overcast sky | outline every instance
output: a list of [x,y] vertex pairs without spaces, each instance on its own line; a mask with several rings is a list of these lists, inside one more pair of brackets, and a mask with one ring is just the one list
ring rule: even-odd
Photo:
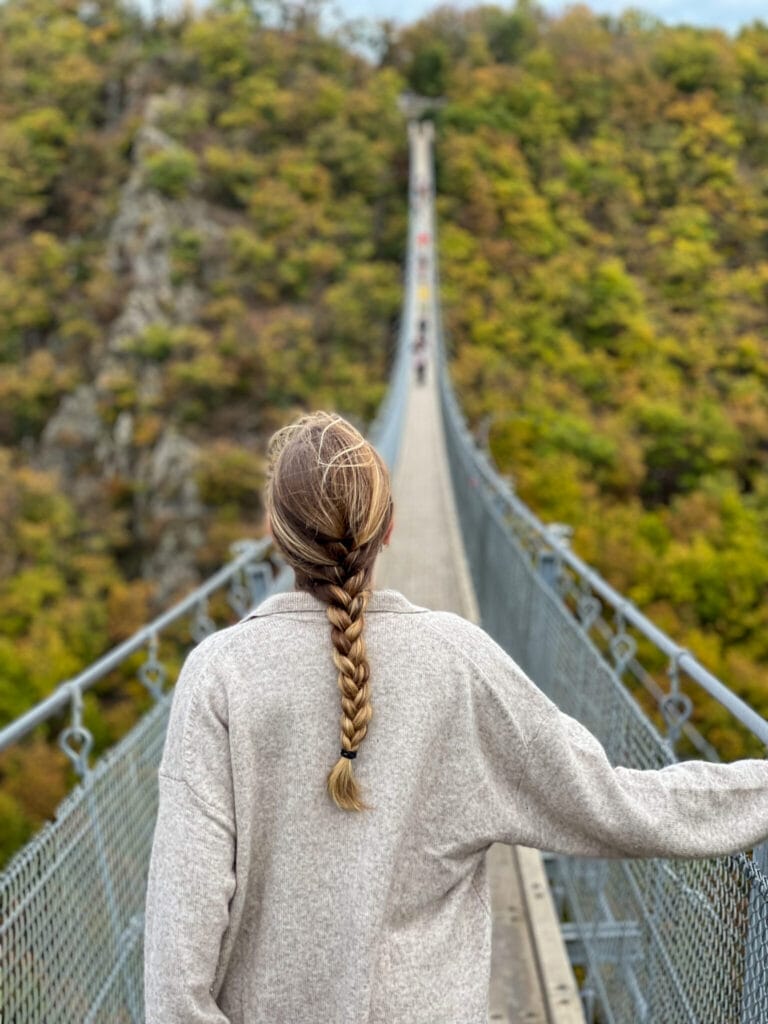
[[[588,5],[595,13],[617,14],[628,7],[636,7],[656,16],[671,24],[683,23],[709,27],[718,27],[732,33],[760,17],[768,24],[768,0],[640,0],[634,3],[621,0],[589,0]],[[335,0],[335,5],[347,17],[389,18],[404,23],[414,21],[437,5],[433,0]],[[567,4],[559,0],[540,0],[544,8],[552,13],[560,12]],[[477,6],[475,0],[451,0],[452,5],[461,8]],[[133,0],[146,10],[151,10],[158,0]],[[161,6],[171,10],[181,0],[160,0]],[[514,5],[498,0],[498,5],[504,7]],[[198,7],[204,6],[206,0],[195,0]]]
[[[727,31],[737,31],[739,27],[762,17],[768,23],[768,0],[648,0],[644,2],[628,3],[621,0],[592,0],[587,4],[595,13],[617,14],[628,7],[636,7],[654,15],[671,24],[684,23],[721,28]],[[363,16],[386,17],[405,22],[416,20],[437,4],[429,0],[336,0],[337,5],[350,17]],[[542,6],[550,12],[560,12],[567,4],[550,0],[543,0]],[[453,5],[462,8],[469,8],[477,4],[463,0],[456,0]],[[508,4],[500,3],[504,8]]]

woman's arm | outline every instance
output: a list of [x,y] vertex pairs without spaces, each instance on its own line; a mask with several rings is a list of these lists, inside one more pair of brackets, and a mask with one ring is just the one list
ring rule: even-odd
[[609,857],[649,857],[702,858],[724,855],[750,848],[768,837],[768,761],[744,760],[725,765],[699,761],[686,761],[652,771],[611,766],[600,742],[581,724],[553,707],[530,747],[517,798],[534,840],[530,845],[560,853]]
[[229,1020],[218,1007],[211,991],[218,962],[222,938],[229,922],[229,903],[235,891],[234,859],[235,845],[234,829],[228,820],[194,793],[185,781],[161,775],[159,809],[149,870],[145,921],[144,970],[146,1024],[229,1024]]
[[581,723],[561,712],[500,646],[478,627],[447,613],[433,613],[429,621],[443,641],[469,669],[471,680],[469,705],[457,716],[449,749],[461,751],[452,772],[458,793],[453,819],[459,844],[500,841],[567,854],[608,857],[654,857],[705,858],[745,850],[768,838],[768,760],[743,760],[729,765],[690,760],[652,771],[612,766],[600,742]]
[[216,680],[210,642],[206,642],[189,655],[176,685],[159,773],[159,808],[150,861],[145,918],[144,971],[146,1024],[230,1024],[212,994],[223,937],[229,924],[229,905],[235,890],[235,859],[236,849],[225,690]]

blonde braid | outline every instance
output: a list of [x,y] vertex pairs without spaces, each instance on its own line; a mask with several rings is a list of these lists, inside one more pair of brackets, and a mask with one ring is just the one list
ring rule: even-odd
[[[337,683],[341,694],[341,745],[344,750],[355,754],[366,735],[373,712],[370,697],[370,669],[363,636],[364,616],[370,594],[367,584],[370,574],[366,569],[357,567],[361,560],[361,553],[359,549],[347,553],[336,569],[339,576],[347,578],[338,583],[315,582],[312,591],[328,605],[327,614],[330,623],[334,662],[338,671]],[[351,759],[341,755],[327,778],[328,793],[340,809],[358,811],[371,809],[362,799],[358,783],[354,775]],[[337,548],[342,545],[334,544],[327,547]]]

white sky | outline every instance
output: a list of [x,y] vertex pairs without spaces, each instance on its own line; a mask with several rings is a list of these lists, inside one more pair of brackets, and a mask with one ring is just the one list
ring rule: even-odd
[[[654,15],[671,24],[684,23],[721,28],[727,31],[737,31],[740,26],[748,24],[761,17],[768,23],[768,3],[764,0],[638,0],[634,2],[623,2],[619,0],[589,0],[587,5],[597,14],[618,14],[628,7],[635,7]],[[367,16],[392,18],[402,22],[414,21],[436,5],[432,0],[336,0],[337,5],[349,17]],[[553,13],[559,13],[568,4],[554,0],[543,0],[542,7]],[[454,0],[453,6],[464,9],[475,6],[474,0]],[[498,6],[507,7],[502,1]]]
[[[768,25],[768,0],[634,0],[589,0],[588,5],[594,12],[601,14],[618,14],[628,7],[637,7],[671,24],[684,23],[706,27],[717,27],[733,33],[741,27],[761,18]],[[438,4],[433,0],[335,0],[335,5],[347,18],[390,18],[402,23],[414,22]],[[539,0],[546,10],[556,14],[568,5],[561,0]],[[475,0],[451,0],[453,6],[464,9],[476,6]],[[151,10],[158,0],[133,0],[146,10]],[[160,5],[169,11],[181,0],[160,0]],[[502,7],[514,6],[501,0],[488,0]],[[204,6],[206,0],[195,0],[198,7]]]

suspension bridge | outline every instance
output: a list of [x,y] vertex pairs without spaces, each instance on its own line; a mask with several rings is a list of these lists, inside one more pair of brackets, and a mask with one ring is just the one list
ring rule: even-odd
[[[439,295],[431,122],[410,120],[410,218],[400,333],[388,393],[369,434],[394,474],[396,525],[391,546],[377,564],[375,587],[395,587],[416,603],[456,612],[481,624],[564,711],[581,720],[601,740],[614,764],[651,769],[671,763],[681,737],[703,757],[718,757],[690,721],[696,692],[719,701],[724,712],[768,747],[768,724],[571,552],[560,531],[541,524],[472,442],[448,379]],[[156,777],[172,695],[162,654],[164,638],[184,627],[195,642],[215,628],[210,604],[224,598],[238,617],[269,593],[292,586],[292,578],[266,541],[239,544],[235,557],[208,582],[0,732],[0,751],[20,742],[41,724],[66,712],[71,720],[58,739],[81,779],[55,816],[0,874],[0,1020],[7,1024],[139,1024],[143,1021],[143,914],[147,870],[157,804]],[[493,912],[493,952],[489,1020],[514,1024],[766,1024],[768,1014],[768,851],[705,861],[618,861],[557,857],[536,851],[498,846],[489,851]],[[135,657],[142,657],[137,676],[156,700],[153,707],[113,750],[90,764],[92,738],[83,723],[83,693]],[[640,639],[667,660],[669,683],[663,687],[637,656]],[[627,684],[644,688],[659,710],[653,722],[641,711]]]

